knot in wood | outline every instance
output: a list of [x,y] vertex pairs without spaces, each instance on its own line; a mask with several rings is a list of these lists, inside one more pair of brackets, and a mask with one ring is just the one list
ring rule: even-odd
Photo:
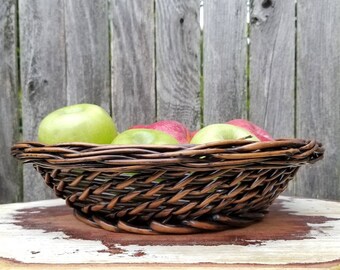
[[264,0],[262,3],[262,7],[264,8],[268,8],[272,6],[272,0]]

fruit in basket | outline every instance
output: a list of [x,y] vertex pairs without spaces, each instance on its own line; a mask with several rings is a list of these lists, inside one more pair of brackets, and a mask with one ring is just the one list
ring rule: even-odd
[[234,119],[232,120],[227,122],[227,124],[229,124],[243,128],[249,131],[253,134],[261,141],[269,141],[274,140],[269,133],[260,127],[249,121],[244,119]]
[[110,144],[117,134],[117,130],[112,118],[102,107],[94,104],[75,104],[58,109],[47,115],[40,123],[38,130],[38,141],[47,144],[54,144],[68,142],[81,142],[103,144]]
[[254,141],[260,141],[256,136],[246,129],[229,124],[221,123],[223,124],[212,124],[205,127],[201,129],[195,134],[190,143],[193,144],[200,144],[214,142],[218,141],[227,140],[244,139]]
[[194,130],[196,131],[192,131],[190,132],[191,140],[199,130]]
[[149,125],[136,125],[129,128],[130,129],[137,129],[135,128],[142,129],[140,128],[147,129],[160,130],[174,137],[179,143],[184,143],[182,144],[188,143],[190,142],[191,136],[190,132],[187,127],[183,124],[177,121],[171,120],[163,120],[151,124]]
[[126,145],[137,144],[135,145],[148,144],[162,145],[167,144],[178,144],[179,142],[172,136],[164,132],[157,130],[141,128],[136,128],[134,129],[130,129],[126,130],[118,135],[113,141],[112,144]]

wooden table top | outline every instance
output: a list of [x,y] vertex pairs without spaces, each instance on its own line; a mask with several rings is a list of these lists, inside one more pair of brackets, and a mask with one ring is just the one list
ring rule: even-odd
[[120,233],[114,233],[91,227],[77,220],[63,200],[59,199],[35,202],[0,205],[0,269],[86,269],[107,269],[111,267],[124,267],[124,269],[198,269],[208,267],[214,269],[306,269],[340,269],[340,202],[336,202],[312,199],[305,199],[280,196],[271,207],[269,213],[263,221],[245,228],[211,233],[184,235],[140,235]]

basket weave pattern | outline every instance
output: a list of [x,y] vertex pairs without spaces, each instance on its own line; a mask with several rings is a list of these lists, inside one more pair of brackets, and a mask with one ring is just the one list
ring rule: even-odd
[[74,209],[76,217],[86,223],[109,231],[145,234],[170,233],[195,233],[205,231],[214,231],[246,226],[262,219],[275,198],[285,190],[301,165],[315,162],[323,157],[323,146],[314,140],[284,139],[268,142],[251,142],[244,140],[227,141],[198,145],[99,145],[80,143],[61,144],[48,146],[35,142],[23,142],[12,146],[12,155],[26,163],[33,163],[34,168],[42,175],[46,184],[53,189],[57,196],[65,199],[67,204]]

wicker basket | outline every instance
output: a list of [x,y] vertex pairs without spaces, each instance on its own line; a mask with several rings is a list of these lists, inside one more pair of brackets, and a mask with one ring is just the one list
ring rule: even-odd
[[109,231],[145,234],[182,234],[222,230],[247,226],[262,219],[268,208],[279,194],[286,189],[288,183],[294,176],[301,165],[312,163],[322,158],[324,150],[321,144],[314,140],[283,139],[269,142],[252,142],[244,140],[231,140],[199,145],[126,145],[122,146],[75,143],[52,145],[47,146],[36,142],[24,142],[16,144],[12,147],[12,155],[26,163],[33,163],[34,168],[41,174],[46,184],[53,189],[57,196],[65,199],[67,204],[74,209],[75,216],[83,222]]

